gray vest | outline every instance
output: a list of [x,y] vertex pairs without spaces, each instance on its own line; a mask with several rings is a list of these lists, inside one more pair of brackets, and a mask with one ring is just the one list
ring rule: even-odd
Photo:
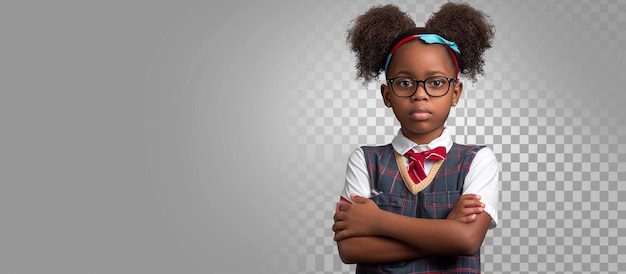
[[[371,198],[381,209],[402,215],[419,218],[438,219],[445,219],[456,203],[458,199],[462,194],[465,179],[472,161],[477,152],[485,146],[472,146],[460,145],[455,143],[447,154],[446,158],[431,184],[421,191],[414,195],[408,190],[398,170],[392,145],[362,147],[369,173],[371,189],[380,194]],[[390,264],[374,265],[358,264],[356,273],[480,273],[480,250],[472,256],[434,256],[427,258]]]

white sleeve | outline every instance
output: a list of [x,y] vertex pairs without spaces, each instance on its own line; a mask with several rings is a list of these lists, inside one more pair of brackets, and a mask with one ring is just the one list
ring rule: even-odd
[[355,194],[363,197],[370,198],[371,192],[369,185],[369,173],[366,164],[364,155],[363,150],[359,147],[353,151],[348,160],[347,164],[345,180],[345,185],[341,195],[343,198],[351,202],[353,202],[350,198],[350,194]]
[[500,190],[499,177],[499,172],[498,163],[495,155],[491,149],[486,147],[477,152],[472,162],[468,173],[465,179],[463,194],[477,194],[481,196],[481,202],[485,204],[485,208],[484,211],[490,215],[492,220],[489,227],[490,229],[497,226],[498,218],[499,190]]

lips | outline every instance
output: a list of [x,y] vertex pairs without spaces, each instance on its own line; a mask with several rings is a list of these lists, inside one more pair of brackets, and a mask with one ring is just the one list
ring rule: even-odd
[[410,111],[409,115],[413,118],[419,121],[421,121],[426,120],[432,116],[432,112],[428,109],[424,107],[419,107],[415,109],[411,111]]

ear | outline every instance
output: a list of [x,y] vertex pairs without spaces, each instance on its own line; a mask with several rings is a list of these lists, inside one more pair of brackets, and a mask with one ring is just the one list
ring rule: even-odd
[[463,83],[457,80],[451,91],[452,95],[452,106],[454,106],[459,102],[463,89]]
[[389,86],[388,86],[385,84],[381,84],[381,95],[385,106],[387,107],[391,107],[390,94]]

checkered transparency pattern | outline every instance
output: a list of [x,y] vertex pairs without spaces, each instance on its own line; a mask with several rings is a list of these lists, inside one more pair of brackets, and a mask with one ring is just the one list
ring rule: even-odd
[[[461,101],[451,112],[447,124],[457,143],[485,144],[491,147],[499,159],[501,172],[500,217],[498,227],[488,232],[482,248],[482,268],[485,273],[618,273],[626,271],[626,202],[621,198],[626,192],[626,131],[625,116],[620,104],[626,101],[619,84],[621,67],[626,61],[623,49],[626,45],[626,1],[597,1],[590,3],[549,3],[530,1],[521,3],[496,1],[491,3],[477,2],[470,3],[489,14],[497,29],[494,47],[486,52],[486,75],[474,83],[466,79]],[[285,203],[291,205],[280,214],[286,219],[283,231],[287,236],[284,248],[284,263],[286,273],[351,273],[355,268],[340,261],[331,229],[335,203],[342,189],[347,156],[358,146],[389,143],[400,127],[391,110],[384,107],[379,94],[379,82],[363,85],[355,79],[354,58],[345,43],[345,32],[349,21],[377,2],[317,1],[301,5],[302,21],[295,23],[302,30],[301,40],[286,54],[294,60],[291,98],[293,104],[287,113],[290,123],[287,177],[290,187]],[[419,3],[398,0],[397,5],[422,22],[444,2],[430,0]]]

